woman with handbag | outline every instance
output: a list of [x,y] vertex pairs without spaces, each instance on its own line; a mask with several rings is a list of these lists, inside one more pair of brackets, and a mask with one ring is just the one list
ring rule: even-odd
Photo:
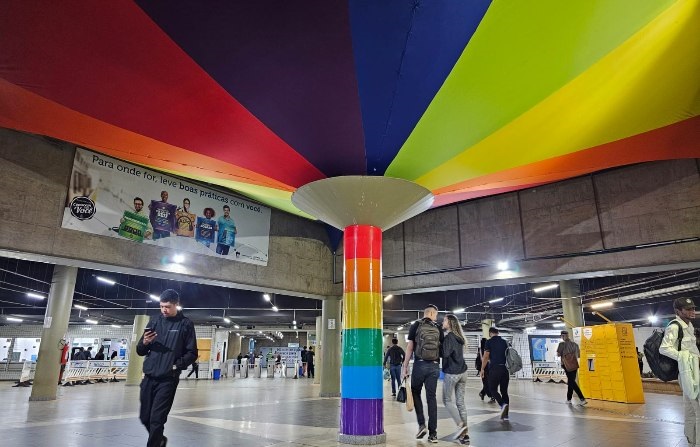
[[464,401],[467,379],[467,366],[463,356],[463,350],[465,339],[459,321],[455,315],[449,314],[444,317],[442,328],[446,331],[443,344],[442,367],[444,373],[443,392],[443,402],[452,417],[457,425],[457,430],[452,434],[452,439],[466,445],[469,441],[467,421],[467,413]]
[[569,339],[568,331],[564,330],[561,333],[561,337],[563,341],[559,343],[557,350],[557,355],[561,357],[562,361],[562,366],[566,372],[568,389],[567,387],[567,403],[572,404],[571,399],[575,391],[580,401],[580,405],[586,405],[587,401],[584,397],[576,381],[577,371],[579,367],[578,360],[580,353],[579,346]]

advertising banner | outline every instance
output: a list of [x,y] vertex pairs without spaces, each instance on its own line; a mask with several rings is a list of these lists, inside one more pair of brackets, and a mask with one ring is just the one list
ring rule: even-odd
[[160,246],[183,252],[196,253],[259,265],[267,265],[269,241],[270,209],[259,204],[149,169],[77,147],[62,226],[61,227],[93,234],[120,238],[138,243]]

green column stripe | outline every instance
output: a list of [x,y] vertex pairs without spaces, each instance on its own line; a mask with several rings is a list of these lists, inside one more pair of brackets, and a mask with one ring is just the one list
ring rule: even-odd
[[381,329],[346,329],[343,333],[343,366],[381,366],[383,359],[383,342]]

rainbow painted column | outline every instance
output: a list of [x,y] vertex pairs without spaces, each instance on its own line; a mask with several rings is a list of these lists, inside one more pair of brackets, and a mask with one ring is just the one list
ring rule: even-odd
[[341,392],[341,412],[339,441],[351,444],[374,444],[384,442],[383,417],[383,342],[382,337],[383,313],[381,262],[382,233],[380,228],[369,225],[353,225],[345,228],[344,239],[344,289],[343,312],[344,329],[342,347]]
[[319,180],[300,187],[292,196],[292,202],[301,210],[339,229],[344,230],[344,282],[341,384],[341,414],[338,440],[345,444],[370,445],[386,443],[386,437],[383,428],[383,403],[382,350],[383,308],[381,262],[382,256],[382,232],[430,208],[434,197],[426,188],[406,180],[374,176],[344,176]]

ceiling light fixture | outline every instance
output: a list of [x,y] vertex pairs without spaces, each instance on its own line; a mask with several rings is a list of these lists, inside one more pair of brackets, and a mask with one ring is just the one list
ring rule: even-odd
[[499,302],[504,300],[504,298],[502,297],[500,298],[496,298],[488,301],[488,303],[494,303]]
[[655,315],[650,315],[648,318],[649,322],[652,323],[657,323],[658,321],[658,317]]
[[241,334],[240,333],[236,333],[236,336],[241,336]]
[[271,299],[269,294],[266,293],[262,295],[266,302],[267,301],[269,302]]
[[98,323],[98,321],[97,320],[89,319],[85,319],[85,322],[89,324],[97,325]]
[[179,305],[175,307],[177,308],[176,309],[179,311],[181,311],[183,308]]
[[87,307],[80,305],[76,305],[78,304],[74,305],[74,308],[81,310],[88,310],[88,307]]
[[403,326],[399,326],[397,329],[397,331],[399,331],[403,329],[404,327]]
[[112,324],[111,327],[116,328],[121,328],[121,326],[119,325]]
[[608,308],[613,306],[613,302],[609,301],[605,302],[602,302],[591,304],[591,309],[597,309]]
[[543,291],[555,289],[559,287],[559,285],[557,284],[551,284],[547,285],[538,287],[531,289],[534,291],[532,292],[538,293]]
[[530,326],[532,327],[527,327],[523,330],[528,331],[532,331],[537,329],[537,327],[535,326]]
[[384,301],[386,301],[390,300],[393,296],[394,295],[390,294],[384,297]]
[[229,323],[232,321],[229,318],[225,317],[224,316],[223,320],[225,323]]
[[272,308],[272,309],[274,312],[278,312],[279,308],[278,310],[278,307],[273,305]]
[[239,329],[241,327],[237,324],[235,324],[234,327],[235,329]]
[[116,283],[116,281],[100,276],[97,276],[96,279],[101,282],[105,283],[109,285],[115,285]]
[[26,295],[27,297],[39,299],[45,299],[45,296],[40,295],[32,292],[27,292]]
[[152,300],[157,301],[159,302],[160,300],[159,296],[158,296],[154,294],[149,294],[149,296]]
[[564,327],[565,325],[565,323],[553,323],[552,326],[555,327]]
[[501,271],[506,271],[510,269],[510,266],[508,261],[501,261],[497,263],[497,269]]
[[185,260],[185,256],[182,254],[177,254],[173,256],[173,262],[179,264],[183,263]]
[[6,320],[12,322],[22,322],[23,320],[23,319],[12,317],[6,317]]
[[467,309],[463,308],[458,308],[453,310],[453,313],[458,313],[463,312]]

